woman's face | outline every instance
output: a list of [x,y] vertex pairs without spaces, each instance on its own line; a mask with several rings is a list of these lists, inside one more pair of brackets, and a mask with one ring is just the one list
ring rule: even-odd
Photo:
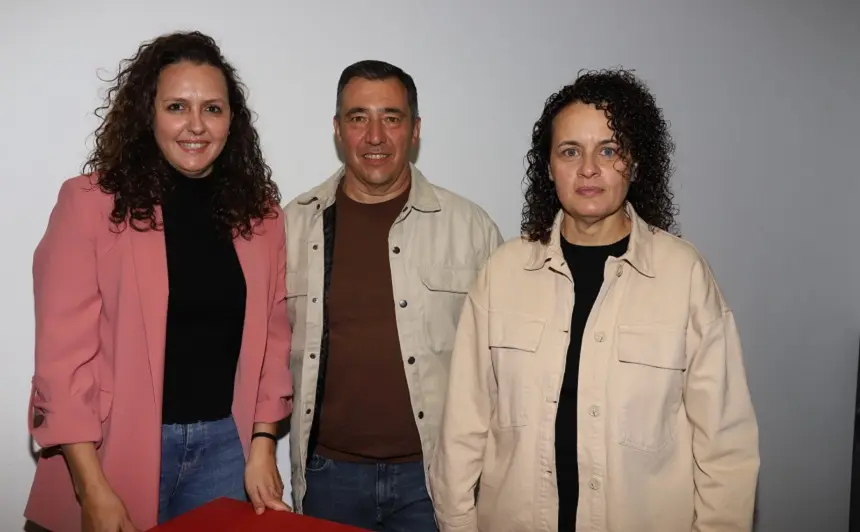
[[630,185],[626,173],[626,164],[619,152],[619,147],[604,111],[598,109],[593,105],[576,102],[566,107],[553,120],[550,159],[550,169],[558,197],[566,214],[578,220],[593,224],[619,212],[623,206]]
[[213,164],[224,148],[229,132],[231,117],[226,81],[221,71],[210,65],[183,61],[165,67],[160,75],[156,92],[153,129],[156,142],[169,164],[184,175],[191,177],[204,177],[210,173]]

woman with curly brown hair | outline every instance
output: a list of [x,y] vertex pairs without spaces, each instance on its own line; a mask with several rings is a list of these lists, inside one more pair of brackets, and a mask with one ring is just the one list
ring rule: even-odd
[[733,317],[704,258],[687,242],[674,235],[674,208],[669,186],[673,145],[662,113],[646,86],[627,70],[588,72],[550,97],[533,131],[528,163],[522,237],[506,243],[490,258],[466,300],[452,357],[447,401],[431,473],[431,487],[441,532],[488,530],[495,532],[572,531],[702,532],[751,530],[759,461],[757,424],[746,381],[740,341]]
[[95,147],[80,176],[64,181],[33,265],[36,321],[35,369],[30,402],[30,431],[42,450],[25,515],[34,522],[55,532],[145,530],[221,496],[250,500],[259,514],[266,509],[287,510],[275,458],[276,424],[292,412],[292,390],[288,359],[291,337],[285,303],[285,231],[279,193],[263,157],[242,83],[211,37],[195,32],[165,35],[142,45],[134,57],[123,63],[102,109],[108,111],[96,133]]

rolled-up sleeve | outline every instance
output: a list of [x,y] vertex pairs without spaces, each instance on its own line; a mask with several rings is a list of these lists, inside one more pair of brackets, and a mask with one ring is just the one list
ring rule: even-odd
[[35,442],[43,447],[82,442],[100,443],[102,437],[99,401],[99,377],[96,359],[100,347],[99,322],[102,304],[97,277],[95,237],[89,226],[92,217],[82,196],[87,193],[80,180],[68,180],[62,185],[45,232],[34,253],[33,269],[35,318],[35,368],[30,397],[29,428]]
[[260,380],[255,417],[255,422],[275,423],[291,415],[293,404],[293,389],[291,372],[289,368],[289,356],[292,334],[287,312],[286,287],[286,231],[283,211],[277,207],[278,214],[273,235],[275,243],[275,265],[271,270],[274,285],[273,296],[269,318],[266,347]]

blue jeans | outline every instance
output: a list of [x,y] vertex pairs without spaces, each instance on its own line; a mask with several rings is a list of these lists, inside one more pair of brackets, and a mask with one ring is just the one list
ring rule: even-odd
[[415,462],[396,464],[372,464],[335,461],[314,454],[309,462],[306,475],[307,491],[303,501],[303,513],[310,516],[375,531],[388,532],[437,532],[434,510],[426,489],[423,462]]
[[234,420],[231,416],[220,420],[194,423],[162,425],[162,443],[158,522],[162,523],[220,497],[247,500],[244,485],[245,458]]

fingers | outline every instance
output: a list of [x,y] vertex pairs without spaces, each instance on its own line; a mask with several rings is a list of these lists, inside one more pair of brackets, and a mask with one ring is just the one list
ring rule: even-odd
[[265,510],[266,504],[257,486],[253,486],[252,488],[248,490],[248,494],[251,502],[257,515],[262,514]]
[[287,512],[291,511],[291,508],[279,498],[272,498],[266,501],[266,505],[268,509],[278,511],[287,511]]

